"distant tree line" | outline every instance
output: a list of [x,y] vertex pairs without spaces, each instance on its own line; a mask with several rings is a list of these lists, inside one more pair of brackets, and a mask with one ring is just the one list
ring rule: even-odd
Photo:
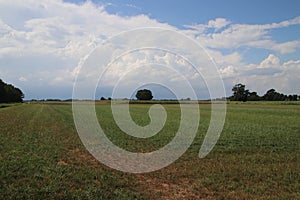
[[[138,90],[135,96],[137,99],[138,100],[152,100],[153,98],[153,96],[151,90],[145,89],[141,89],[143,90]],[[112,100],[111,97],[109,97],[106,99],[106,98],[102,96],[100,99],[100,100]],[[127,98],[123,98],[123,100],[128,100]]]
[[278,92],[273,89],[268,90],[263,96],[260,96],[256,93],[258,92],[252,92],[248,90],[244,84],[238,83],[240,84],[236,84],[232,89],[233,95],[228,98],[232,101],[296,101],[300,100],[300,95],[295,94],[291,95],[289,95],[283,94]]
[[10,84],[8,84],[4,82],[0,79],[0,103],[8,103],[23,102],[24,95],[22,91],[18,88],[17,88]]
[[77,99],[58,99],[54,98],[56,99],[50,98],[52,99],[32,99],[27,101],[30,102],[68,102],[77,101],[81,101]]

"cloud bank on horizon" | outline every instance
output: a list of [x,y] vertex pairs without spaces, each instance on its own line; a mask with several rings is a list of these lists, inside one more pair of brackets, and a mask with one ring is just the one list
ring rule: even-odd
[[[299,76],[300,72],[300,38],[279,39],[272,34],[275,30],[282,30],[284,35],[286,29],[292,27],[299,31],[300,27],[300,16],[293,18],[271,23],[259,24],[246,24],[236,23],[228,19],[219,17],[200,24],[193,23],[184,25],[184,28],[175,27],[144,14],[129,16],[123,16],[107,12],[107,5],[98,5],[91,2],[76,4],[64,2],[60,0],[23,1],[19,0],[13,1],[0,0],[0,78],[21,88],[25,92],[26,99],[37,98],[70,98],[72,94],[72,87],[79,69],[78,63],[97,46],[112,36],[124,31],[144,27],[159,27],[177,31],[184,34],[200,43],[207,51],[215,62],[224,81],[227,95],[231,95],[231,89],[233,85],[240,82],[246,84],[251,90],[258,91],[261,95],[268,89],[273,88],[284,93],[295,93],[300,94]],[[162,60],[166,64],[174,64],[174,58],[167,53],[158,55],[148,55],[145,51],[143,55],[139,54],[137,58],[128,57],[124,58],[128,66],[139,66],[145,62],[144,56],[156,56],[155,60]],[[110,94],[111,86],[108,80],[123,77],[122,66],[120,62],[108,76],[101,86],[102,90],[98,95],[105,96]],[[208,98],[207,94],[197,94],[199,98]],[[196,74],[185,72],[192,80]],[[260,56],[260,52],[264,52],[265,57]],[[156,76],[161,79],[168,76]],[[251,58],[257,56],[260,60]],[[133,4],[127,5],[134,8]],[[157,42],[158,48],[161,43]]]

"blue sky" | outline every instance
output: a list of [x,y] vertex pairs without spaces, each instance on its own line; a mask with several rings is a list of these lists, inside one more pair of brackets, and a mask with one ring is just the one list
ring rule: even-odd
[[[296,0],[276,1],[267,0],[263,1],[255,0],[250,1],[228,0],[209,0],[205,1],[197,0],[166,0],[162,1],[154,0],[111,0],[107,1],[99,0],[90,1],[76,0],[56,0],[26,1],[17,0],[12,3],[4,0],[0,0],[0,60],[0,78],[21,88],[24,92],[27,99],[38,98],[70,98],[72,94],[72,89],[78,70],[78,63],[96,46],[108,38],[123,31],[146,26],[157,27],[162,27],[180,32],[195,40],[205,47],[210,55],[214,59],[223,78],[227,96],[231,94],[231,88],[235,83],[242,82],[262,95],[267,89],[274,88],[280,92],[291,94],[296,93],[300,94],[300,87],[298,83],[300,71],[300,1]],[[110,96],[112,85],[102,85],[97,95]],[[205,93],[197,94],[199,98],[209,98]],[[123,71],[116,69],[116,73]]]

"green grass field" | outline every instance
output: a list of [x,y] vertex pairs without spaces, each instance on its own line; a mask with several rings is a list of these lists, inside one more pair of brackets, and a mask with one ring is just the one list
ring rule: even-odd
[[[66,103],[34,103],[0,108],[0,199],[300,199],[300,104],[290,105],[278,103],[251,103],[229,104],[225,126],[217,144],[211,153],[203,159],[198,159],[198,152],[209,124],[210,112],[210,104],[200,104],[201,112],[201,119],[198,133],[192,145],[182,157],[169,166],[158,171],[144,174],[133,174],[120,172],[109,168],[100,163],[89,154],[82,144],[77,133],[73,122],[71,105]],[[106,132],[108,137],[117,145],[131,151],[142,152],[154,150],[163,146],[169,142],[176,133],[180,119],[179,105],[164,105],[168,114],[167,122],[163,130],[155,136],[145,140],[133,138],[121,132],[114,122],[109,104],[97,105],[96,109],[100,124]],[[139,125],[145,125],[149,122],[149,118],[146,114],[150,105],[140,105],[131,104],[131,116]]]

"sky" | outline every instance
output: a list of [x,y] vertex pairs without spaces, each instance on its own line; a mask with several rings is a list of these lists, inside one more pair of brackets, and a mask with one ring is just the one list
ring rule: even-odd
[[[79,73],[85,73],[82,66],[87,57],[95,48],[100,46],[112,37],[125,31],[147,27],[158,27],[176,32],[184,35],[202,46],[215,63],[218,72],[224,84],[226,97],[232,94],[231,89],[236,83],[244,83],[248,89],[262,95],[269,89],[273,88],[279,92],[287,94],[300,94],[300,1],[296,0],[275,1],[269,0],[262,1],[254,0],[239,1],[235,0],[191,0],[183,1],[175,0],[153,1],[141,0],[111,0],[107,1],[99,0],[90,1],[78,0],[16,0],[12,1],[0,0],[0,79],[19,87],[25,94],[25,99],[41,99],[54,98],[67,99],[72,97],[73,87]],[[173,53],[145,50],[127,54],[120,60],[116,60],[100,81],[96,91],[96,98],[111,96],[115,84],[122,78],[122,93],[118,97],[132,97],[137,88],[147,87],[152,89],[155,98],[174,98],[171,90],[166,89],[166,85],[174,87],[174,91],[183,91],[180,80],[171,69],[162,66],[171,65],[176,69],[176,73],[184,76],[192,85],[198,98],[203,99],[209,98],[208,88],[214,88],[213,79],[209,76],[202,77],[212,69],[209,63],[202,69],[201,77],[195,76],[196,72],[185,64],[179,66],[177,57]],[[144,37],[140,36],[140,42],[146,42],[151,38],[155,47],[166,46],[173,41],[174,53],[182,47],[191,50],[190,45],[180,43],[175,33],[173,40],[162,35],[152,35],[145,32]],[[205,59],[202,54],[194,51],[189,55],[181,55],[192,60],[196,63]],[[123,37],[119,42],[127,44],[129,50],[137,45]],[[93,74],[89,79],[98,80],[100,74]],[[178,97],[183,99],[190,96],[182,92]],[[113,54],[121,49],[115,49],[106,52]],[[146,64],[150,61],[157,62],[157,66]],[[151,83],[164,83],[164,88]],[[144,80],[150,80],[147,85]],[[88,73],[82,75],[88,77]]]

